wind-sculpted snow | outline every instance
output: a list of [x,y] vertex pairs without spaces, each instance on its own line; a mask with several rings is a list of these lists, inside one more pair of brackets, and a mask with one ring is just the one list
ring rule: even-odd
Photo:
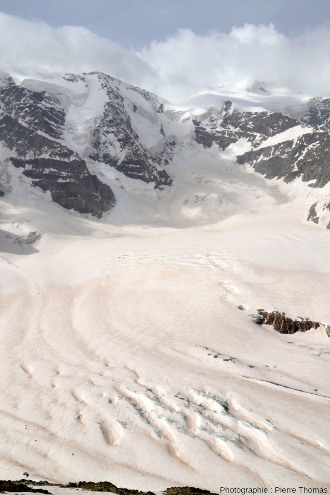
[[[25,471],[32,477],[61,482],[85,480],[108,480],[120,486],[152,490],[181,485],[199,486],[215,492],[220,485],[251,486],[292,486],[323,487],[329,485],[330,443],[328,422],[330,341],[323,327],[304,333],[287,336],[254,324],[249,315],[256,307],[279,307],[289,315],[308,316],[315,321],[329,322],[330,316],[325,294],[329,289],[327,247],[327,232],[299,222],[299,210],[299,206],[255,217],[250,214],[214,226],[185,230],[135,227],[131,228],[99,226],[59,212],[48,223],[48,231],[34,245],[39,252],[25,256],[5,252],[1,259],[1,358],[2,364],[1,413],[0,477],[20,479]],[[31,218],[34,230],[46,230],[43,217],[36,209]],[[243,304],[246,310],[239,311],[238,304]]]

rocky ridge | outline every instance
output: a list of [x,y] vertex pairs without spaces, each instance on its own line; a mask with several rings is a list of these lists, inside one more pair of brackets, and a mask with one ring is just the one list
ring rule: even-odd
[[[52,82],[18,80],[9,76],[2,76],[0,83],[0,141],[2,148],[0,168],[10,174],[10,166],[14,167],[30,180],[31,185],[51,194],[52,200],[65,208],[100,218],[116,204],[111,181],[105,182],[100,171],[103,166],[141,184],[147,184],[155,189],[172,187],[176,179],[167,167],[183,145],[197,144],[203,149],[218,147],[220,153],[235,143],[246,142],[245,152],[237,155],[237,162],[240,166],[250,167],[268,179],[277,179],[289,183],[299,179],[309,187],[322,189],[330,183],[330,98],[312,98],[299,111],[295,108],[272,111],[239,109],[229,100],[224,101],[222,108],[210,108],[198,114],[181,110],[173,111],[166,101],[142,89],[134,87],[99,72],[79,75],[67,74]],[[322,194],[306,213],[306,219],[317,224],[329,217],[330,200]],[[0,172],[0,197],[5,196],[7,189]]]
[[[330,183],[330,98],[313,98],[308,103],[302,116],[294,118],[285,114],[290,110],[293,115],[298,112],[293,109],[284,108],[283,112],[259,112],[241,111],[235,108],[230,101],[226,101],[222,111],[210,111],[195,121],[195,140],[207,148],[215,144],[223,150],[240,139],[246,139],[250,144],[250,149],[242,154],[237,155],[237,163],[252,168],[269,179],[278,179],[290,183],[299,178],[313,188],[323,188]],[[329,217],[330,203],[328,198],[323,198],[322,193],[320,200],[316,202],[306,214],[306,219],[318,224],[321,216]],[[330,229],[330,219],[326,225]]]
[[[164,169],[158,166],[159,159],[157,160],[152,154],[141,142],[137,133],[132,127],[129,111],[130,109],[133,113],[138,111],[138,106],[128,99],[125,100],[118,85],[112,77],[101,74],[97,74],[98,77],[107,96],[107,101],[105,104],[103,114],[97,119],[92,140],[92,146],[95,150],[90,156],[91,159],[101,162],[113,167],[128,177],[141,180],[148,183],[150,182],[154,183],[156,188],[160,188],[165,185],[171,185],[172,180]],[[154,112],[162,113],[162,105],[149,92],[136,90],[151,107]],[[160,126],[159,133],[164,136],[164,132]]]
[[211,147],[213,143],[217,144],[221,149],[225,149],[231,144],[236,142],[240,139],[247,139],[254,148],[259,145],[268,138],[287,130],[298,125],[298,122],[294,119],[277,112],[261,112],[241,111],[233,106],[232,102],[228,100],[224,102],[223,109],[218,111],[211,111],[201,118],[194,120],[196,141],[206,147]]
[[321,324],[318,322],[312,321],[307,318],[302,318],[294,320],[286,316],[284,312],[274,311],[269,312],[262,309],[257,309],[259,317],[258,324],[265,324],[272,325],[276,331],[280,333],[287,334],[293,334],[299,331],[301,332],[305,332],[313,328],[318,328]]
[[[0,493],[17,492],[27,492],[49,494],[51,493],[46,488],[59,487],[66,492],[71,493],[71,490],[80,491],[90,491],[112,493],[119,495],[156,495],[151,491],[144,492],[134,489],[127,489],[118,487],[112,483],[107,481],[95,482],[82,481],[80,482],[72,482],[65,485],[61,484],[51,483],[47,481],[36,481],[24,479],[19,480],[0,480]],[[182,487],[172,487],[168,488],[161,493],[165,495],[213,495],[210,491],[192,487],[186,486]],[[28,473],[23,473],[28,477]]]

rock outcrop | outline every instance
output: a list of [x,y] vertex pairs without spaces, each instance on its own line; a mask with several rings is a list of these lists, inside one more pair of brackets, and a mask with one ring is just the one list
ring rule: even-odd
[[243,138],[248,140],[252,145],[257,146],[269,137],[271,137],[288,129],[296,126],[300,123],[292,118],[284,115],[278,112],[259,112],[241,111],[234,107],[231,101],[225,101],[223,110],[210,112],[193,121],[195,128],[195,140],[206,148],[211,147],[213,143],[217,144],[221,149],[227,148],[230,144],[234,143]]
[[310,126],[316,129],[324,130],[330,132],[330,98],[319,98],[313,98],[309,103],[307,113],[301,118],[301,122],[305,125]]
[[330,180],[330,134],[327,132],[318,131],[302,135],[296,140],[288,140],[271,146],[267,146],[256,150],[249,151],[237,157],[238,164],[247,164],[252,165],[255,170],[269,179],[277,178],[282,179],[286,182],[291,182],[299,177],[305,182],[314,181],[309,185],[312,187],[324,187]]
[[[0,78],[0,144],[4,150],[3,155],[6,159],[5,165],[10,162],[17,168],[23,168],[23,175],[31,179],[31,185],[50,193],[52,200],[67,209],[73,209],[80,213],[88,213],[99,218],[106,212],[111,210],[116,201],[111,187],[89,171],[89,165],[94,162],[100,162],[114,168],[128,177],[154,184],[154,188],[161,188],[172,183],[172,179],[161,165],[162,162],[169,163],[175,142],[166,138],[163,128],[159,125],[160,142],[164,142],[158,153],[152,152],[143,144],[131,121],[132,113],[143,114],[146,105],[153,116],[163,114],[163,105],[157,97],[143,90],[130,86],[102,73],[76,75],[66,75],[56,81],[56,86],[46,83],[44,90],[42,82],[33,82],[22,83],[9,76]],[[80,114],[72,119],[70,112],[76,105],[79,109],[82,100],[88,98],[92,93],[96,102],[106,100],[103,106],[103,114],[99,103],[92,103],[100,106],[92,122],[88,120],[84,121]],[[135,97],[137,104],[131,102]],[[0,197],[4,195],[1,188]],[[62,82],[66,90],[62,89]]]
[[319,223],[319,217],[317,214],[316,207],[317,203],[315,203],[310,207],[307,219],[309,221],[311,221],[317,224]]
[[97,176],[90,173],[84,161],[79,159],[70,161],[41,158],[26,160],[15,158],[11,159],[13,166],[24,169],[23,174],[33,180],[32,184],[39,187],[45,192],[49,191],[54,202],[67,209],[72,209],[81,213],[89,213],[101,219],[103,213],[108,211],[115,205],[115,197],[110,187],[100,181]]
[[301,332],[305,332],[313,328],[318,328],[321,324],[317,322],[312,321],[307,318],[303,318],[296,320],[294,320],[286,316],[285,313],[281,313],[277,311],[268,312],[262,309],[257,309],[258,313],[260,317],[259,324],[265,324],[272,325],[277,332],[284,334],[293,334],[299,331]]
[[[27,492],[49,494],[51,493],[42,487],[60,487],[64,494],[66,490],[71,494],[73,489],[83,491],[87,491],[109,493],[120,495],[155,495],[154,493],[149,491],[145,492],[134,489],[130,489],[118,487],[110,482],[106,481],[96,482],[83,481],[77,482],[71,482],[67,484],[52,483],[47,481],[37,481],[21,479],[22,480],[0,480],[0,492]],[[179,487],[172,487],[168,488],[162,492],[165,495],[216,495],[208,490],[186,486],[181,486]],[[29,477],[28,472],[23,474]]]
[[50,192],[53,201],[68,209],[72,209],[81,213],[89,213],[99,218],[113,207],[115,203],[115,197],[110,187],[99,180],[96,175],[90,173],[84,160],[81,160],[77,153],[64,143],[63,136],[65,128],[65,110],[60,101],[57,97],[44,91],[33,91],[17,84],[10,77],[0,82],[0,142],[10,156],[11,163],[17,168],[24,168],[23,175],[32,179],[32,185],[38,187],[44,192]]
[[[108,100],[105,104],[103,114],[96,120],[96,124],[93,132],[92,145],[95,151],[91,153],[90,158],[96,161],[105,163],[121,172],[128,177],[134,179],[138,179],[148,183],[154,183],[156,188],[161,188],[172,184],[172,179],[164,169],[160,167],[157,160],[141,142],[137,133],[132,126],[129,110],[131,101],[125,101],[119,87],[117,87],[116,80],[109,76],[102,74],[97,75],[102,87],[108,96]],[[158,104],[156,108],[153,106],[155,98],[149,92],[138,90],[139,97],[143,97],[149,104],[154,112],[159,112]],[[159,135],[164,137],[163,127],[159,127]],[[132,108],[133,112],[138,112],[138,107],[133,103]]]

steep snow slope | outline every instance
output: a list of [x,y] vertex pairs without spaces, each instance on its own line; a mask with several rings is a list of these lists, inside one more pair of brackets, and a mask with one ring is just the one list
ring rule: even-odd
[[[149,93],[102,74],[49,76],[32,80],[3,77],[1,85],[1,129],[0,300],[1,361],[0,408],[0,478],[21,478],[26,470],[31,477],[65,482],[76,480],[111,480],[115,485],[157,491],[169,486],[192,485],[218,492],[219,487],[330,487],[329,369],[330,341],[324,326],[330,324],[328,234],[330,214],[325,205],[329,202],[327,100],[303,99],[282,99],[284,110],[265,96],[263,106],[232,104],[227,97],[217,108],[177,108]],[[277,309],[295,318],[308,317],[325,324],[305,334],[281,335],[269,327],[256,325],[250,316],[260,307],[269,311]],[[244,93],[245,102],[259,94]]]

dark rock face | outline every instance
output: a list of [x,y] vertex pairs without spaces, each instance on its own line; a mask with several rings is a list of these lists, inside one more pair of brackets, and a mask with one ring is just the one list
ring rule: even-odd
[[288,334],[293,334],[299,331],[302,332],[308,331],[312,328],[318,328],[321,323],[312,321],[307,318],[298,320],[293,320],[290,318],[285,316],[285,313],[281,313],[277,311],[267,312],[262,309],[258,309],[258,313],[262,319],[261,323],[268,324],[273,326],[279,333]]
[[[12,152],[11,161],[16,167],[24,168],[23,174],[32,180],[32,185],[50,193],[53,200],[65,208],[72,209],[81,213],[89,213],[100,218],[103,212],[109,211],[115,205],[115,198],[110,187],[99,180],[96,175],[90,173],[86,164],[71,147],[70,141],[65,141],[66,112],[60,99],[44,91],[33,91],[15,82],[11,77],[0,80],[0,140],[5,148]],[[172,184],[172,180],[161,165],[168,162],[173,146],[172,142],[167,143],[164,129],[159,129],[165,143],[161,156],[153,156],[141,143],[137,134],[133,129],[127,108],[128,102],[123,97],[120,90],[120,82],[106,75],[96,74],[108,98],[104,110],[95,127],[92,142],[86,142],[86,146],[92,146],[95,151],[90,153],[92,159],[108,164],[129,177],[151,183],[157,188]],[[131,91],[135,92],[149,102],[156,114],[164,111],[163,103],[153,95],[146,91],[131,87]],[[63,77],[67,82],[84,84],[87,92],[90,82],[88,75],[77,76],[68,74]]]
[[275,178],[283,178],[285,182],[292,182],[296,177],[301,177],[303,181],[315,181],[310,187],[324,187],[330,180],[330,135],[325,132],[312,132],[314,133],[305,134],[298,138],[296,142],[292,141],[287,141],[271,146],[248,152],[237,157],[238,164],[251,164],[255,170],[270,179]]
[[256,146],[269,137],[273,136],[299,124],[297,120],[294,119],[277,112],[243,112],[235,109],[230,101],[224,102],[224,109],[220,112],[214,111],[200,120],[194,119],[196,141],[206,147],[211,147],[213,143],[217,144],[221,149],[225,149],[231,144],[242,138],[248,139],[252,144]]
[[319,217],[317,215],[316,208],[316,204],[318,203],[315,203],[310,207],[309,212],[307,219],[309,221],[311,221],[317,224],[319,223]]
[[68,209],[73,209],[81,213],[90,213],[94,216],[100,218],[103,212],[109,211],[115,205],[115,198],[111,189],[94,175],[90,174],[84,161],[76,159],[69,162],[67,161],[41,158],[28,160],[13,158],[11,160],[14,166],[24,168],[23,174],[32,179],[32,184],[41,188],[44,192],[50,191],[53,201]]
[[[109,99],[105,105],[103,115],[96,125],[93,138],[92,145],[96,151],[89,156],[94,160],[108,164],[132,179],[139,179],[147,183],[152,182],[158,188],[171,184],[172,180],[164,169],[160,168],[157,161],[141,143],[139,137],[132,127],[130,118],[124,104],[124,100],[119,90],[114,87],[114,79],[109,76],[99,74],[99,76],[102,86],[105,90]],[[150,101],[153,95],[143,90],[137,91],[146,99]]]
[[[177,143],[173,140],[167,140],[166,138],[165,142],[164,147],[161,153],[157,156],[157,161],[161,166],[165,166],[169,164],[173,157],[174,151],[176,144]],[[162,133],[164,137],[166,136]]]
[[31,129],[37,131],[41,131],[52,138],[58,139],[62,137],[65,121],[65,112],[60,102],[55,96],[47,94],[45,91],[41,92],[37,92],[29,90],[21,86],[16,85],[12,78],[7,78],[0,87],[0,108],[1,112]]
[[302,123],[313,128],[328,131],[330,131],[330,98],[313,98],[310,105],[307,113],[301,120]]
[[204,125],[200,124],[202,123],[194,120],[195,128],[195,139],[197,143],[202,144],[204,148],[210,148],[214,143],[220,147],[223,150],[233,143],[236,142],[239,137],[247,137],[241,133],[235,132],[230,132],[226,130],[220,130],[212,129],[212,132],[210,132],[210,127],[208,124],[213,122],[203,123]]
[[4,192],[0,190],[0,197],[3,197],[4,196]]
[[[296,119],[285,115],[279,112],[259,112],[241,111],[235,108],[231,101],[226,101],[222,110],[211,109],[203,115],[193,120],[195,136],[195,140],[205,148],[210,148],[214,143],[224,150],[231,144],[242,138],[246,139],[251,144],[251,150],[237,156],[237,164],[251,166],[257,172],[263,175],[268,179],[281,179],[288,183],[298,178],[305,182],[310,182],[309,187],[322,188],[330,182],[330,98],[315,98],[306,103],[306,113],[302,118]],[[273,145],[263,146],[265,140],[299,125],[310,128],[310,132],[301,131],[297,138],[283,140]],[[322,223],[316,212],[316,202],[307,213],[307,220],[316,223]],[[330,228],[330,221],[327,228]],[[324,206],[323,210],[328,208]]]
[[25,480],[14,481],[8,480],[0,480],[0,489],[1,493],[10,492],[20,492],[18,493],[24,492],[41,493],[51,495],[49,491],[44,489],[38,488],[36,489],[29,486],[28,487],[28,482]]
[[104,184],[94,175],[90,173],[84,161],[79,158],[73,150],[59,142],[63,135],[65,123],[65,111],[60,102],[55,96],[40,92],[31,91],[16,84],[11,78],[1,81],[0,90],[0,140],[6,148],[14,152],[11,161],[15,166],[24,168],[23,174],[32,179],[32,185],[39,187],[45,192],[49,191],[53,200],[65,208],[72,209],[81,213],[89,213],[100,218],[103,212],[109,211],[115,205],[115,199],[112,191],[108,185]]
[[68,159],[74,155],[73,151],[58,142],[48,138],[29,128],[21,124],[18,120],[6,115],[0,119],[0,139],[10,150],[14,151],[17,155],[22,157],[33,158],[45,155],[50,157]]
[[227,112],[222,121],[222,126],[226,129],[234,128],[248,135],[259,135],[263,138],[267,138],[275,135],[299,124],[298,121],[277,112],[242,112],[236,109],[231,112]]

